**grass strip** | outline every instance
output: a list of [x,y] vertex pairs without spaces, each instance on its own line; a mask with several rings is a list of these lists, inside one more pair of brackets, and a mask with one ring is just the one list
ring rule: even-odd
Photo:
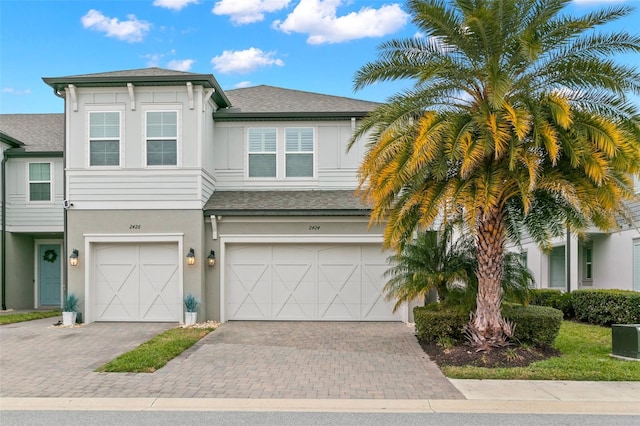
[[622,360],[611,357],[611,329],[604,327],[567,321],[563,321],[559,334],[555,342],[554,346],[562,352],[562,356],[533,363],[527,367],[505,368],[497,368],[493,369],[467,366],[463,367],[443,366],[442,371],[447,377],[459,379],[558,380],[591,381],[640,381],[640,362]]
[[158,335],[134,349],[119,356],[96,370],[98,372],[121,372],[152,373],[164,366],[171,360],[193,345],[209,333],[215,328],[186,328],[178,327],[166,331]]
[[53,311],[37,311],[25,313],[5,314],[0,315],[0,325],[3,325],[21,322],[34,320],[53,317],[62,315],[60,310],[55,310]]

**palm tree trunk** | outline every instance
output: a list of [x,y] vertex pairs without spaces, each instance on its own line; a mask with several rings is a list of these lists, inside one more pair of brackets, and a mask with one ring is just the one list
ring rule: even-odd
[[477,306],[467,330],[472,344],[481,350],[496,346],[503,346],[506,342],[506,336],[511,334],[511,329],[504,321],[501,315],[501,281],[503,269],[505,238],[504,210],[496,207],[479,214],[477,225],[477,256],[478,266],[477,275],[478,281]]

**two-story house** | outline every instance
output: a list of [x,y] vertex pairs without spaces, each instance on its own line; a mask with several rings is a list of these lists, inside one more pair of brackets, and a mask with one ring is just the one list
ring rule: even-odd
[[[57,224],[56,244],[62,247],[62,221],[66,222],[64,248],[60,279],[81,301],[84,321],[182,321],[184,295],[192,293],[201,300],[200,318],[223,320],[398,320],[407,317],[408,311],[393,315],[381,292],[388,253],[381,252],[382,228],[368,227],[368,210],[354,192],[364,142],[347,152],[347,144],[360,119],[377,105],[371,102],[265,86],[223,91],[213,76],[154,68],[43,79],[64,101],[64,134],[48,135],[64,148],[64,167],[59,156],[49,170],[52,185],[64,185],[48,200]],[[7,286],[32,294],[37,290],[29,278],[15,279],[12,258],[18,254],[14,244],[8,249]],[[43,183],[47,175],[26,159],[16,167],[26,174],[33,167],[31,184]],[[53,237],[42,238],[41,249],[20,251],[31,263],[42,263],[40,250],[47,250]],[[6,218],[11,233],[16,220]],[[45,211],[32,213],[46,219]],[[48,305],[36,299],[35,306]]]
[[64,169],[63,160],[64,114],[11,114],[0,116],[0,149],[2,153],[0,180],[1,195],[0,204],[0,219],[2,230],[0,250],[0,273],[2,280],[2,308],[59,307],[61,302],[63,269],[65,265],[63,246],[64,219],[63,214],[63,195]]
[[[79,297],[84,321],[183,321],[183,297],[190,293],[202,300],[199,319],[226,320],[409,320],[409,306],[394,315],[382,292],[389,253],[382,252],[382,228],[368,225],[369,208],[355,195],[358,167],[366,148],[364,139],[347,152],[347,144],[362,118],[378,104],[372,102],[266,86],[223,91],[213,76],[153,68],[43,79],[64,101],[64,114],[0,115],[0,146],[2,150],[2,307],[21,308],[60,306],[64,294],[73,293]],[[566,288],[566,276],[576,287],[640,289],[640,233],[633,227],[616,234],[594,234],[586,245],[570,239],[572,251],[567,262],[560,247],[547,256],[530,243],[524,245],[528,266],[534,272],[539,287]]]

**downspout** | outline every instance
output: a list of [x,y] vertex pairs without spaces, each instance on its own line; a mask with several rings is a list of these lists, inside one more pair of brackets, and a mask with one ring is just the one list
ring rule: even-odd
[[6,310],[7,309],[6,304],[6,169],[7,153],[5,149],[2,156],[1,165],[2,193],[1,198],[2,207],[1,208],[2,233],[1,240],[1,252],[2,250],[1,267],[1,309]]

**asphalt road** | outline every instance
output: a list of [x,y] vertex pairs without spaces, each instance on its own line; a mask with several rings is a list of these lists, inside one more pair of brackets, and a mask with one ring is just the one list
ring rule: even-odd
[[70,425],[81,424],[85,426],[100,425],[112,425],[116,426],[131,425],[139,426],[182,425],[279,425],[358,425],[423,425],[456,426],[468,424],[479,426],[515,425],[521,426],[574,425],[579,426],[636,425],[640,424],[640,416],[563,415],[498,414],[388,413],[344,413],[290,412],[210,412],[110,411],[0,411],[0,422],[2,426],[25,425],[33,426],[42,425],[66,424]]

